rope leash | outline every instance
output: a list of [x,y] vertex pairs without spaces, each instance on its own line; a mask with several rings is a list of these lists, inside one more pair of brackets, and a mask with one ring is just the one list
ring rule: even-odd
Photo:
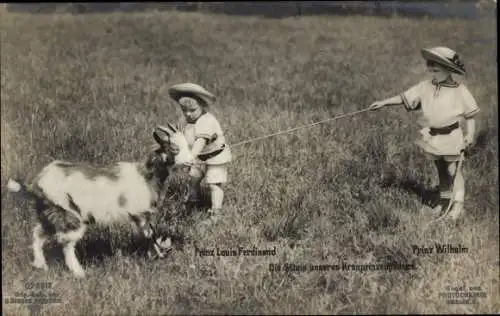
[[247,140],[236,143],[229,146],[229,147],[233,148],[234,147],[239,146],[256,141],[268,138],[282,134],[289,133],[298,130],[311,127],[317,125],[342,118],[355,115],[363,112],[370,111],[370,110],[371,109],[368,108],[364,109],[336,116],[324,120],[309,124],[304,125],[286,130],[282,131],[280,131],[270,134],[258,137],[251,138]]
[[[371,110],[367,108],[361,110],[355,111],[332,117],[324,120],[309,124],[304,125],[286,130],[277,132],[270,134],[258,137],[256,137],[230,145],[231,149],[233,147],[239,146],[259,140],[265,139],[282,134],[289,133],[298,130],[311,127],[317,125],[335,120],[346,117],[351,116]],[[453,204],[451,200],[446,210],[441,216],[434,220],[428,223],[424,229],[425,231],[432,224],[440,221],[449,215]],[[455,191],[456,185],[456,177],[458,173],[462,166],[464,159],[464,151],[462,150],[455,172],[453,180],[453,191]]]

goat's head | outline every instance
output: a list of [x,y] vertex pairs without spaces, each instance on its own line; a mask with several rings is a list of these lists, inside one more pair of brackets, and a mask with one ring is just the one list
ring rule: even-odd
[[173,154],[166,148],[160,146],[153,151],[147,158],[145,162],[145,167],[144,174],[148,180],[152,180],[157,181],[160,186],[161,187],[169,175],[172,167],[175,163]]
[[193,157],[189,149],[188,143],[184,135],[173,126],[169,123],[167,123],[167,126],[163,126],[157,125],[153,132],[153,136],[156,141],[165,152],[165,153],[170,152],[174,157],[174,162],[176,165],[180,165],[189,163],[193,161]]

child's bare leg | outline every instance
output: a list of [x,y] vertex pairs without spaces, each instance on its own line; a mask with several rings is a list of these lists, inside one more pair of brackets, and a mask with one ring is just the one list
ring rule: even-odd
[[221,184],[210,184],[209,186],[211,195],[212,209],[215,213],[216,212],[222,208],[223,201],[224,195],[223,188],[222,190]]
[[210,212],[217,217],[220,213],[222,207],[224,196],[224,192],[222,187],[227,181],[227,168],[223,165],[219,165],[215,166],[208,166],[206,176],[206,181],[210,189],[212,206]]

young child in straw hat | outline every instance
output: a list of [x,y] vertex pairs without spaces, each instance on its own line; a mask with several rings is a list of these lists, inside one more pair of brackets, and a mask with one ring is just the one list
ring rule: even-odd
[[221,127],[218,121],[214,115],[208,111],[208,106],[216,100],[215,96],[200,86],[192,83],[184,83],[172,86],[169,90],[170,97],[179,104],[184,115],[185,120],[182,130],[191,149],[193,157],[197,157],[191,165],[189,173],[191,185],[191,189],[190,196],[187,197],[186,202],[195,202],[199,199],[200,185],[203,178],[210,189],[212,207],[209,211],[213,219],[219,218],[224,196],[223,186],[228,180],[227,164],[232,160],[230,148],[226,143],[225,137]]
[[[399,95],[371,104],[369,108],[375,110],[387,105],[394,105],[403,104],[408,111],[419,111],[421,115],[419,122],[423,128],[420,131],[421,137],[416,142],[428,158],[434,161],[439,177],[440,200],[434,211],[440,211],[452,203],[452,207],[448,216],[455,219],[463,210],[463,205],[465,194],[465,182],[462,170],[457,170],[458,162],[461,158],[463,150],[473,142],[475,130],[475,117],[479,111],[476,101],[464,84],[459,84],[453,79],[452,74],[465,75],[465,68],[456,52],[446,47],[436,47],[422,50],[422,56],[426,61],[428,70],[432,75],[432,80],[423,80]],[[465,124],[466,130],[462,130]]]

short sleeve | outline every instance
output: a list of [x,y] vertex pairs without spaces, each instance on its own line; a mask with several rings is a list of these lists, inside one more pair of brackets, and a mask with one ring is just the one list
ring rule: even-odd
[[462,99],[461,101],[463,110],[463,114],[464,118],[468,119],[473,117],[477,115],[478,114],[480,110],[475,99],[464,84],[460,86]]
[[214,136],[215,133],[216,135],[215,124],[214,120],[211,116],[204,114],[206,115],[201,116],[196,122],[195,127],[195,138],[204,138],[210,141]]
[[421,104],[422,103],[418,102],[421,97],[423,93],[424,84],[425,82],[423,81],[413,86],[404,92],[400,94],[402,100],[405,107],[407,111],[413,111],[418,110],[421,108]]

